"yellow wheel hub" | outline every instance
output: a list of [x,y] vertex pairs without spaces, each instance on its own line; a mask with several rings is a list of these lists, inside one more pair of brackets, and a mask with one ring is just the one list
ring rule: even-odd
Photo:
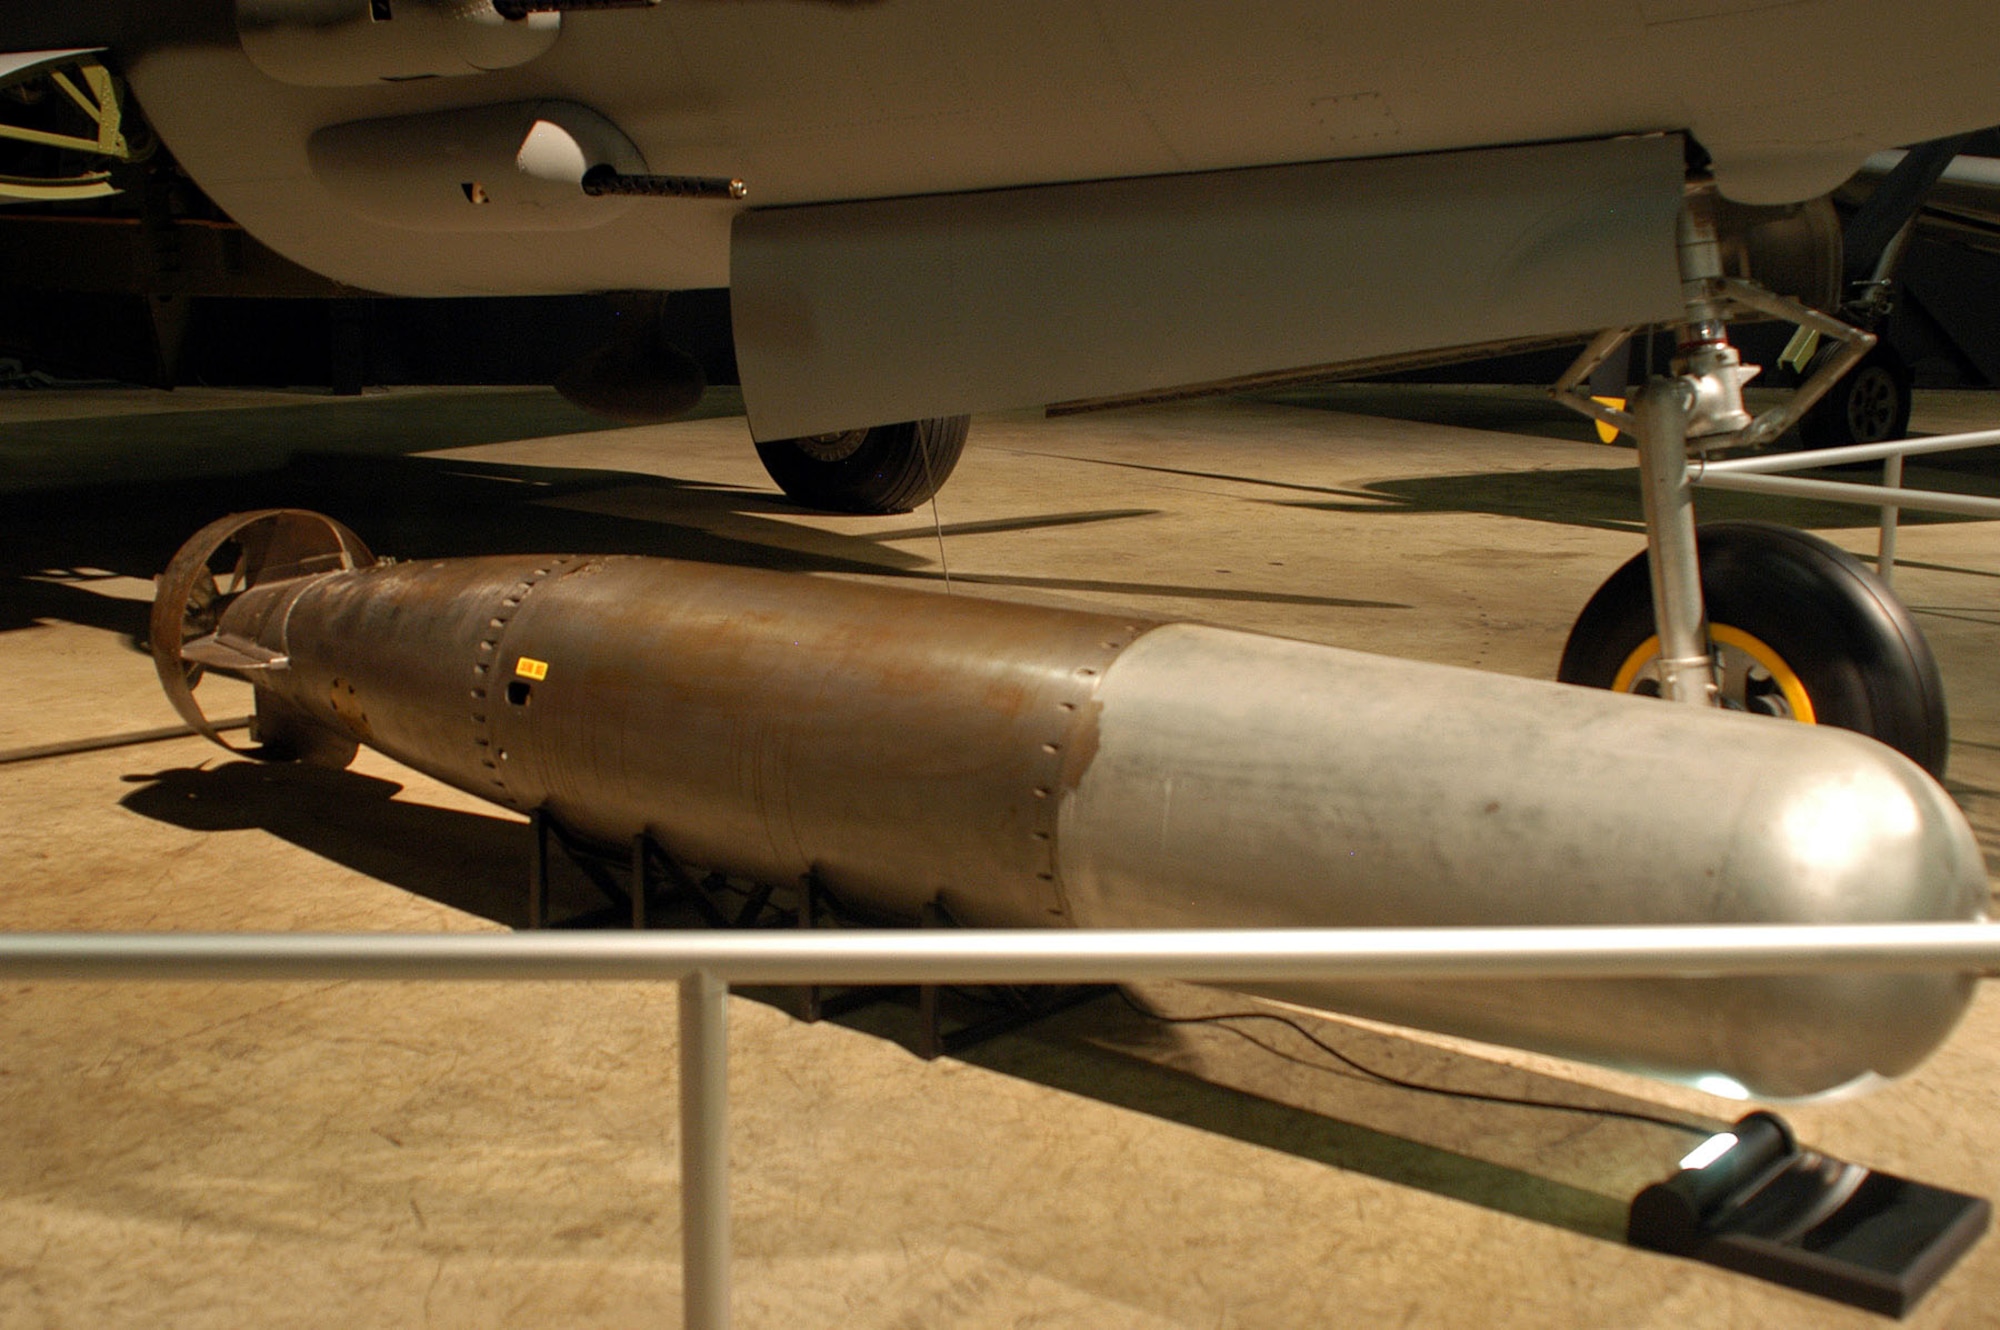
[[[1724,701],[1745,710],[1754,710],[1750,703],[1752,696],[1780,698],[1791,719],[1808,724],[1818,723],[1812,701],[1796,671],[1770,646],[1751,634],[1725,624],[1710,624],[1710,645],[1717,658]],[[1637,692],[1647,680],[1657,684],[1658,635],[1650,636],[1628,655],[1610,686],[1616,692]]]

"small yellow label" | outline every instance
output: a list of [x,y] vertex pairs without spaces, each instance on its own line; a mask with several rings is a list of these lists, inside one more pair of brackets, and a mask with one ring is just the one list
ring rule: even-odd
[[517,659],[515,672],[518,677],[539,681],[545,679],[549,668],[547,662],[523,656]]
[[[1600,420],[1596,422],[1596,433],[1600,442],[1608,445],[1616,442],[1621,432],[1618,428]],[[1594,396],[1592,400],[1613,410],[1624,411],[1628,401],[1622,397]]]

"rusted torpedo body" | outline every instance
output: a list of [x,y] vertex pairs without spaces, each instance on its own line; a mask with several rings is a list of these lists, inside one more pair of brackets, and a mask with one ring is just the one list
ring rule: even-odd
[[[1359,926],[1966,920],[1980,918],[1988,892],[1983,862],[1963,817],[1935,781],[1888,747],[1848,734],[1223,630],[637,557],[515,556],[377,563],[352,533],[322,516],[282,509],[224,519],[196,535],[163,576],[151,630],[163,683],[189,721],[207,728],[189,687],[199,668],[236,673],[255,684],[263,754],[345,762],[361,743],[504,807],[542,811],[576,836],[622,847],[643,832],[681,863],[780,884],[811,876],[836,898],[877,915],[915,918],[934,902],[963,924],[1000,927]],[[1851,974],[1776,978],[1324,985],[1277,994],[1306,1004],[1773,1097],[1813,1095],[1910,1069],[1946,1036],[1970,999],[1969,976]]]

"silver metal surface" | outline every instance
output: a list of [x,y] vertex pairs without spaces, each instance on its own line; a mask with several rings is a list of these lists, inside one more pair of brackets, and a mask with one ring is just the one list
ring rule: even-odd
[[[1381,926],[1385,927],[1977,919],[1988,897],[1981,855],[1949,796],[1900,755],[1858,735],[1234,633],[1174,624],[1144,635],[1111,666],[1097,695],[1096,755],[1064,805],[1057,861],[1073,917],[1080,927]],[[1819,976],[1774,980],[1286,985],[1284,995],[1302,1003],[1689,1080],[1720,1073],[1765,1096],[1805,1096],[1911,1067],[1950,1031],[1970,994],[1968,981],[1940,976]]]
[[[1979,431],[1950,435],[1713,461],[1695,459],[1690,482],[1699,486],[1879,507],[1881,513],[1877,571],[1885,582],[1892,580],[1896,561],[1899,516],[1902,507],[2000,520],[2000,500],[1933,490],[1908,490],[1901,485],[1905,457],[2000,445],[2000,431]],[[1883,461],[1883,479],[1879,486],[1789,477],[1783,473],[1877,460]]]
[[[1694,306],[1709,323],[1709,334],[1721,336],[1721,325],[1712,321],[1718,310],[1725,318],[1748,315],[1791,322],[1812,335],[1799,355],[1808,359],[1819,338],[1832,339],[1840,346],[1801,384],[1776,405],[1730,429],[1708,433],[1697,441],[1703,450],[1762,446],[1776,439],[1792,426],[1877,344],[1875,336],[1789,297],[1779,295],[1751,281],[1717,276],[1700,283],[1701,294]],[[1636,424],[1631,415],[1594,400],[1581,387],[1592,371],[1637,329],[1610,328],[1596,336],[1550,390],[1555,399],[1575,411],[1636,437]],[[1728,386],[1718,380],[1711,383],[1708,394],[1709,408],[1713,412]],[[1761,459],[1733,459],[1725,465],[1733,467]],[[1710,368],[1732,366],[1734,362],[1723,358]],[[1732,379],[1740,389],[1747,376]]]
[[[1892,584],[1896,560],[1898,525],[1900,510],[1896,504],[1883,504],[1880,511],[1877,574],[1885,584]],[[1885,491],[1901,490],[1904,459],[1903,454],[1895,454],[1884,460],[1882,486]],[[2000,517],[2000,507],[1996,507],[1995,515]]]
[[1906,457],[2000,445],[2000,429],[1806,451],[1768,454],[1722,460],[1697,460],[1693,467],[1698,478],[1721,474],[1778,473],[1885,459],[1898,456]]
[[[255,684],[260,724],[311,756],[359,742],[623,855],[641,833],[679,864],[781,886],[809,881],[855,914],[913,922],[934,905],[968,926],[1279,927],[1946,920],[1977,918],[1987,899],[1983,865],[1962,817],[1937,785],[1888,748],[1848,735],[1245,634],[656,559],[523,556],[354,567],[269,582],[246,555],[246,589],[189,618],[168,600],[187,579],[163,582],[162,679],[184,684],[173,632],[236,640],[288,664],[240,671]],[[1970,985],[1951,975],[1741,980],[1291,986],[1296,1000],[1685,1079],[1720,1073],[1767,1095],[1805,1095],[1911,1067],[1952,1028]],[[190,546],[207,557],[228,534],[209,527]]]
[[[0,933],[0,973],[10,981],[155,982],[387,981],[412,982],[704,980],[696,1006],[728,985],[1061,984],[1179,979],[1220,985],[1365,978],[1398,980],[1671,978],[1838,973],[2000,973],[2000,926],[1982,922],[1852,924],[1558,927],[1129,929],[598,933]],[[700,1039],[723,1028],[703,1022]]]
[[729,1263],[730,1219],[728,1159],[727,1029],[728,983],[711,970],[699,969],[682,976],[679,983],[682,1265],[685,1330],[726,1330],[730,1323]]
[[1687,451],[1691,380],[1656,380],[1644,388],[1633,404],[1641,472],[1641,496],[1648,541],[1649,571],[1659,649],[1658,669],[1662,696],[1674,701],[1706,706],[1715,704],[1717,695],[1714,665],[1707,649],[1707,631],[1696,540]]
[[1978,496],[1782,475],[1710,470],[1693,481],[1702,488],[1766,494],[1879,507],[1885,505],[1992,519],[2000,518],[2000,499]]
[[1759,371],[1754,367],[1745,367],[1727,338],[1727,309],[1719,284],[1724,274],[1715,216],[1717,197],[1714,181],[1705,176],[1690,177],[1678,223],[1678,253],[1683,305],[1674,370],[1685,382],[1688,394],[1683,439],[1733,434],[1752,423],[1742,401],[1742,386]]
[[1714,283],[1717,293],[1731,305],[1762,316],[1793,322],[1839,344],[1839,349],[1779,404],[1763,412],[1734,435],[1722,435],[1706,441],[1712,448],[1765,445],[1788,430],[1876,345],[1876,336],[1795,300],[1775,294],[1752,282],[1727,277]]

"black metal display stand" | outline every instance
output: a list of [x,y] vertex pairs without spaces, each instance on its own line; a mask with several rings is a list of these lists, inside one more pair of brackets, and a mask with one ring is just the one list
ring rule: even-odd
[[[983,1013],[969,1020],[947,1028],[938,985],[917,985],[915,991],[919,1024],[915,1051],[926,1060],[959,1053],[1090,1000],[1108,991],[1104,985],[1018,986],[984,989],[975,998],[968,989],[952,988]],[[806,986],[803,1019],[814,1022],[910,993],[911,987],[851,987],[829,996],[820,985]],[[838,922],[845,914],[834,895],[813,874],[804,881],[804,904],[799,916],[800,927],[813,928]],[[919,923],[927,928],[959,926],[940,902],[925,906]]]
[[539,808],[529,814],[533,841],[529,879],[528,928],[548,928],[547,907],[553,848],[595,886],[608,903],[608,912],[591,911],[578,919],[565,921],[569,926],[599,926],[627,917],[633,930],[647,929],[653,908],[679,900],[688,902],[709,927],[729,928],[789,926],[796,921],[796,912],[771,908],[775,888],[768,884],[753,885],[738,903],[727,900],[728,879],[718,872],[697,876],[644,832],[633,837],[625,862],[571,833]]
[[[528,928],[547,928],[550,875],[557,851],[602,894],[608,905],[557,924],[566,927],[611,927],[627,917],[633,929],[646,929],[657,908],[677,900],[687,903],[707,926],[717,928],[832,927],[854,917],[811,873],[801,883],[799,909],[774,907],[775,886],[763,883],[737,888],[721,873],[696,874],[645,833],[633,837],[626,862],[570,832],[539,808],[529,814],[533,842],[529,877]],[[951,990],[981,1014],[955,1024],[946,1023],[939,986],[856,986],[830,994],[819,984],[803,987],[802,1019],[812,1023],[914,993],[919,1023],[915,1052],[927,1060],[960,1052],[1102,994],[1104,986],[1037,986]],[[919,922],[924,927],[957,927],[943,904],[927,905]]]
[[1679,1172],[1642,1190],[1630,1206],[1628,1240],[1635,1246],[1680,1255],[1888,1315],[1902,1317],[1982,1235],[1991,1220],[1988,1201],[1864,1168],[1798,1146],[1788,1125],[1774,1114],[1760,1111],[1747,1115],[1728,1133],[1688,1156]]

